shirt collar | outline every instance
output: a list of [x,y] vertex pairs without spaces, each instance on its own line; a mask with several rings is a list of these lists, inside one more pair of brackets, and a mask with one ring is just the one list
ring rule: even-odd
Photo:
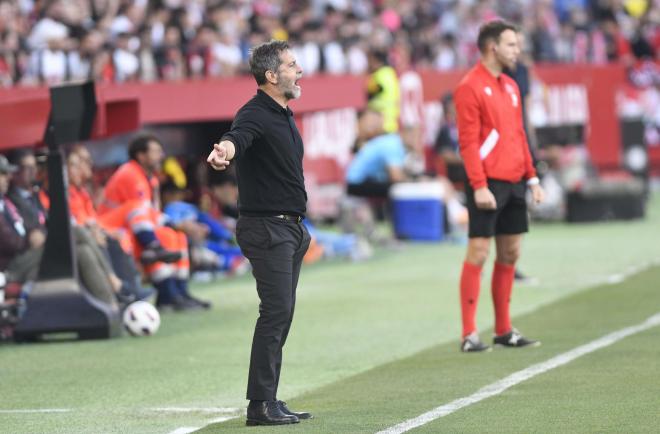
[[127,162],[139,170],[142,174],[143,173],[145,177],[149,180],[151,179],[151,177],[144,169],[140,164],[140,163],[135,160],[132,159]]
[[290,116],[293,116],[293,112],[288,106],[284,108],[279,104],[269,95],[261,89],[257,89],[257,97],[263,101],[268,107],[281,113],[285,113]]
[[477,65],[477,68],[482,75],[486,77],[494,83],[500,84],[499,83],[501,82],[501,78],[504,73],[502,72],[499,77],[495,77],[483,64],[480,60]]

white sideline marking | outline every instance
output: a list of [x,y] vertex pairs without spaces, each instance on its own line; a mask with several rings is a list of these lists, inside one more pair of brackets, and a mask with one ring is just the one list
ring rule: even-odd
[[150,408],[147,410],[158,412],[186,413],[209,413],[232,414],[239,414],[242,410],[238,408],[218,407],[202,407],[198,408],[192,407],[157,407],[155,408]]
[[170,432],[169,434],[187,434],[191,433],[200,429],[202,427],[182,427]]
[[216,423],[224,422],[238,417],[239,416],[231,416],[227,417],[220,417],[209,421],[206,425],[198,427],[181,427],[167,434],[188,434],[194,432],[203,428],[211,424]]
[[0,409],[0,414],[19,414],[40,413],[63,413],[70,412],[72,409]]
[[627,337],[660,325],[660,311],[640,324],[619,330],[542,362],[516,372],[498,381],[484,387],[473,394],[441,406],[419,416],[378,432],[377,434],[396,434],[403,433],[450,414],[460,409],[496,395],[500,394],[511,387],[531,378],[568,363],[580,357],[613,344]]
[[641,272],[656,266],[660,265],[660,258],[656,258],[637,265],[632,265],[622,272],[613,274],[607,276],[602,280],[598,281],[596,285],[601,284],[610,284],[614,285],[622,282]]
[[196,408],[180,407],[160,407],[158,408],[151,408],[148,410],[159,412],[184,413],[206,413],[221,414],[222,416],[207,420],[203,426],[191,427],[180,427],[168,433],[169,434],[188,434],[201,429],[211,424],[223,422],[239,417],[245,410],[239,408],[217,407]]

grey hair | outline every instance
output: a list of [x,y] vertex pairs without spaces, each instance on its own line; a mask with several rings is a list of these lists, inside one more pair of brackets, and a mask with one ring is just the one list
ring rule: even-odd
[[289,48],[287,41],[275,40],[270,40],[272,41],[255,46],[251,51],[249,63],[251,72],[255,79],[258,85],[262,85],[267,82],[265,74],[268,69],[276,73],[281,63],[280,54]]

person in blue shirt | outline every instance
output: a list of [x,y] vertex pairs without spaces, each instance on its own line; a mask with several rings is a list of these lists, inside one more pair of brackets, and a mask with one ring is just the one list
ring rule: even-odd
[[180,225],[185,222],[194,222],[202,226],[207,230],[202,245],[216,254],[220,262],[218,265],[218,271],[222,271],[233,272],[236,268],[241,266],[245,261],[240,249],[236,244],[233,232],[206,213],[202,212],[197,206],[182,200],[184,191],[180,189],[172,182],[167,182],[162,185],[161,191],[164,205],[163,211],[171,224]]
[[404,165],[406,154],[405,146],[400,136],[395,133],[388,134],[384,132],[382,114],[368,109],[358,115],[358,142],[362,143],[346,171],[347,193],[353,196],[387,198],[390,187],[392,183],[404,181],[406,177],[404,170]]

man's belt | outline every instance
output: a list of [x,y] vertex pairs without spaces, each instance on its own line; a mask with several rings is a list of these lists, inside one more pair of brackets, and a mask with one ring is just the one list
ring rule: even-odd
[[274,217],[287,221],[295,222],[298,223],[302,222],[303,218],[304,217],[297,215],[285,214],[281,214],[279,215],[275,215]]

